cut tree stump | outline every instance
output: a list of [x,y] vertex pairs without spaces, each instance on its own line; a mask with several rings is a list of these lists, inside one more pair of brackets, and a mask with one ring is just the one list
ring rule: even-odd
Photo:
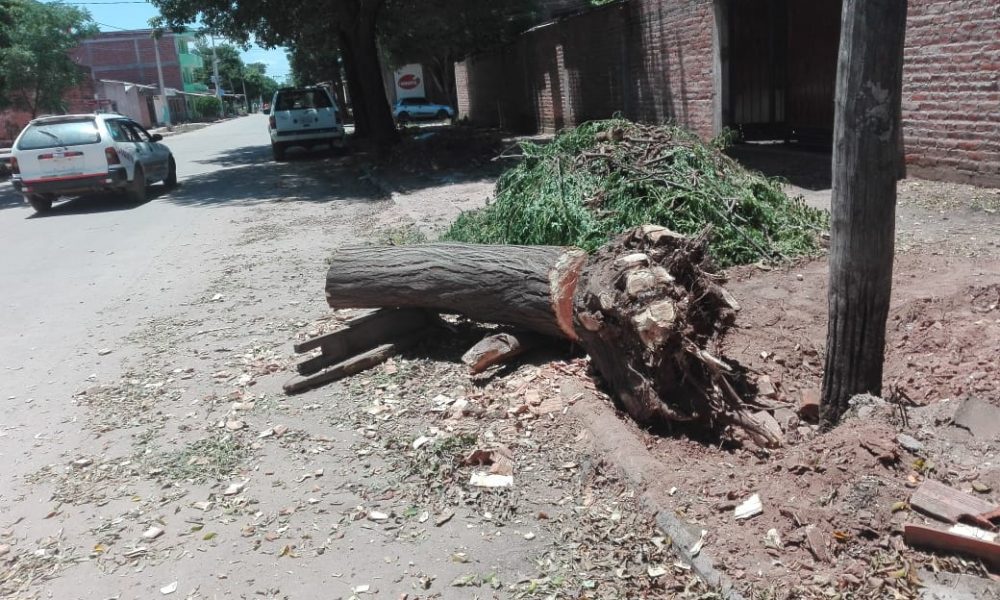
[[462,315],[477,321],[506,324],[579,343],[590,354],[594,368],[630,415],[641,423],[691,423],[714,429],[726,424],[749,431],[760,444],[778,446],[782,441],[757,420],[742,400],[755,394],[743,368],[717,358],[709,352],[734,321],[737,304],[721,286],[724,279],[712,273],[707,260],[707,235],[689,238],[662,227],[647,225],[622,235],[591,256],[574,248],[450,244],[374,247],[345,247],[336,251],[327,276],[326,299],[332,308],[416,308]]

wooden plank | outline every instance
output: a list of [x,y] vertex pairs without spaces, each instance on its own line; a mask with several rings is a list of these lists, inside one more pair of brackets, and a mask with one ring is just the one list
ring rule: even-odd
[[423,329],[411,333],[391,343],[384,344],[311,375],[294,377],[284,384],[284,391],[288,394],[294,394],[310,389],[353,375],[382,363],[426,337],[428,330]]
[[414,308],[405,309],[382,309],[346,323],[344,328],[295,344],[293,349],[300,353],[322,347],[323,354],[338,360],[388,342],[395,337],[425,326],[429,320],[429,314],[422,309]]
[[932,517],[951,523],[957,523],[963,515],[980,515],[995,510],[996,506],[980,498],[964,493],[934,480],[925,480],[911,496],[910,504],[913,508]]
[[982,559],[993,568],[1000,566],[1000,544],[983,540],[967,537],[954,533],[916,524],[905,524],[904,529],[904,540],[908,545],[926,548],[949,553],[960,553],[970,555]]

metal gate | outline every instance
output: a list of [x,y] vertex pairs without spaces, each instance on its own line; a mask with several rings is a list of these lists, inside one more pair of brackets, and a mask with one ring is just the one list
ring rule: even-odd
[[728,0],[728,58],[731,126],[739,128],[747,140],[791,140],[812,144],[828,144],[832,138],[835,79],[840,27],[840,2],[836,0]]

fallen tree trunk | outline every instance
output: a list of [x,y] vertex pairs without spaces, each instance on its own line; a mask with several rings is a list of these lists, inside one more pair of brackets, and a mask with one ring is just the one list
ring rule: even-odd
[[582,250],[554,247],[498,246],[455,244],[425,244],[421,245],[377,247],[365,246],[340,248],[336,253],[327,277],[326,292],[328,304],[333,308],[351,308],[412,307],[468,316],[478,321],[511,324],[552,336],[576,339],[572,321],[572,298],[579,272],[587,257]]
[[752,396],[753,388],[742,369],[714,357],[708,350],[732,324],[738,306],[720,285],[721,279],[708,271],[705,236],[691,239],[658,226],[645,226],[623,235],[590,257],[578,250],[566,248],[445,244],[381,247],[348,247],[337,250],[328,273],[325,295],[332,308],[406,307],[461,314],[477,321],[516,325],[542,334],[577,341],[590,354],[593,366],[632,417],[643,423],[694,422],[712,429],[728,423],[749,431],[760,444],[777,445],[781,442],[745,408],[743,398]]

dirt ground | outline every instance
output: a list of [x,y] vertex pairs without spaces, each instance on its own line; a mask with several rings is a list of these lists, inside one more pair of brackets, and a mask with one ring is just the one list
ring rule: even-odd
[[[703,551],[747,598],[915,597],[935,572],[984,576],[978,562],[915,551],[900,544],[899,524],[922,519],[904,505],[915,484],[930,477],[1000,501],[997,444],[951,425],[955,407],[970,395],[1000,407],[996,357],[1000,355],[1000,222],[997,191],[911,180],[902,182],[896,269],[885,381],[907,408],[874,400],[862,404],[844,425],[825,435],[798,418],[794,407],[802,391],[819,387],[825,332],[825,262],[821,258],[781,269],[744,268],[731,271],[729,288],[742,304],[738,324],[719,353],[772,380],[788,444],[769,452],[737,439],[693,440],[682,433],[644,430],[625,419],[590,376],[587,361],[567,348],[553,347],[486,376],[470,378],[458,358],[487,328],[455,320],[456,332],[431,340],[369,372],[298,396],[280,391],[296,360],[291,343],[330,330],[356,313],[325,309],[321,283],[330,255],[339,244],[408,241],[436,237],[459,212],[486,203],[500,165],[485,159],[472,170],[445,160],[434,169],[366,169],[358,160],[326,159],[289,164],[284,172],[254,180],[268,198],[234,214],[235,235],[203,258],[212,281],[168,313],[150,315],[124,339],[103,340],[120,363],[122,376],[84,380],[68,402],[77,414],[53,425],[44,441],[82,427],[87,442],[6,488],[0,522],[0,597],[25,598],[114,598],[720,598],[720,592],[698,581],[689,562],[674,552],[654,512],[670,513],[704,540]],[[763,515],[737,522],[732,509],[753,493],[761,495]],[[492,470],[512,473],[513,487],[473,486],[472,476]],[[896,444],[897,433],[908,433],[923,445],[915,454]],[[602,432],[628,451],[615,457],[596,441]],[[822,189],[797,188],[818,206],[829,201]],[[314,194],[336,186],[341,201],[327,203]]]
[[[842,426],[827,434],[798,418],[797,405],[802,393],[819,393],[825,338],[827,264],[824,257],[773,270],[750,266],[731,270],[729,288],[742,305],[738,326],[718,352],[749,367],[755,375],[769,378],[775,389],[774,400],[787,406],[773,412],[786,433],[786,447],[768,452],[737,440],[693,441],[679,432],[652,432],[627,424],[664,471],[645,478],[647,493],[690,525],[707,531],[704,548],[741,591],[756,598],[839,597],[844,594],[874,598],[931,594],[929,586],[946,571],[986,576],[983,566],[975,561],[916,551],[902,544],[902,524],[931,521],[910,510],[906,500],[923,479],[934,479],[1000,503],[1000,464],[997,460],[1000,438],[979,438],[952,424],[952,416],[967,398],[983,400],[1000,409],[1000,190],[908,178],[900,183],[893,302],[888,325],[885,389],[895,404],[876,399],[860,404]],[[418,205],[427,211],[420,224],[431,237],[461,209],[489,194],[489,179],[454,190],[434,187],[402,194],[385,219],[402,219]],[[817,177],[793,179],[817,189],[790,184],[788,192],[803,195],[811,205],[828,209],[831,192],[816,185]],[[765,506],[763,515],[741,523],[732,518],[734,507],[755,493]],[[997,587],[975,580],[985,586],[970,597],[1000,597]],[[899,433],[915,437],[920,448],[907,450],[896,441]],[[414,188],[413,177],[399,179],[398,189]],[[892,461],[879,454],[887,442]]]

